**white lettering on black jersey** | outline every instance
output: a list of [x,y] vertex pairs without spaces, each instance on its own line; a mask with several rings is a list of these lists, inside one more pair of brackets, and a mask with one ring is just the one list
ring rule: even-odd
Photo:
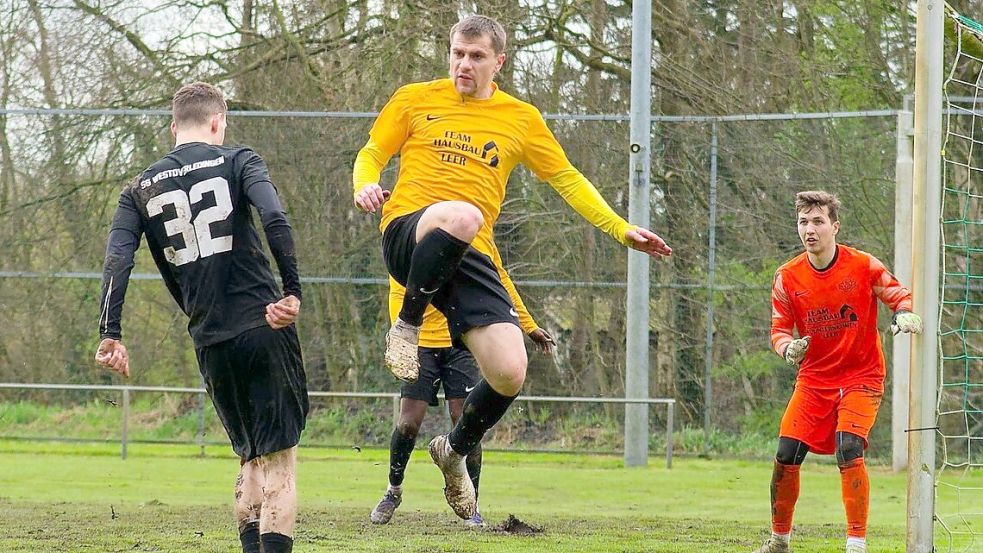
[[[104,271],[100,318],[101,337],[119,338],[121,312],[134,254],[141,235],[146,235],[147,244],[169,291],[190,319],[189,330],[197,347],[207,346],[232,338],[245,331],[265,324],[265,306],[287,295],[301,296],[292,234],[262,158],[250,149],[191,143],[178,146],[169,154],[151,166],[122,192],[111,230]],[[272,271],[253,223],[251,205],[258,212],[284,285],[283,295],[277,288]]]

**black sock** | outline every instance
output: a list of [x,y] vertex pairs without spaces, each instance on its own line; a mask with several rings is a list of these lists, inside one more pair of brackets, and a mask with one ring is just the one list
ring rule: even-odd
[[412,452],[415,446],[416,437],[404,435],[396,428],[393,432],[390,445],[390,464],[389,481],[392,486],[400,486],[404,480],[405,470]]
[[292,553],[292,548],[294,540],[290,537],[282,534],[272,532],[261,534],[261,540],[263,553]]
[[495,391],[483,378],[466,398],[462,415],[454,429],[449,433],[448,440],[453,450],[462,455],[467,455],[478,445],[485,433],[497,423],[517,396],[504,396]]
[[469,475],[475,489],[475,495],[477,501],[480,475],[482,463],[482,450],[481,445],[479,442],[466,458],[466,464]]
[[247,522],[240,527],[240,540],[243,553],[261,553],[260,545],[259,520]]
[[424,236],[415,247],[411,258],[410,269],[407,277],[406,290],[399,318],[412,325],[418,326],[422,324],[424,313],[434,294],[454,274],[470,244],[455,237],[442,229],[437,228]]

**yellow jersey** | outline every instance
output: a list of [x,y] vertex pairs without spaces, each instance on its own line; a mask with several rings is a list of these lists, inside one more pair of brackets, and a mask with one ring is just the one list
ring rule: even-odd
[[460,95],[449,78],[402,86],[390,99],[373,124],[368,142],[358,153],[353,170],[354,194],[367,184],[378,183],[382,170],[394,154],[400,153],[399,173],[392,195],[383,207],[380,229],[384,230],[395,218],[415,212],[440,201],[464,201],[476,206],[483,213],[484,223],[471,245],[479,251],[494,258],[493,226],[499,217],[509,175],[520,162],[559,192],[566,202],[591,223],[624,245],[628,245],[627,232],[635,227],[616,214],[587,179],[572,166],[537,108],[494,87],[491,98],[476,99]]

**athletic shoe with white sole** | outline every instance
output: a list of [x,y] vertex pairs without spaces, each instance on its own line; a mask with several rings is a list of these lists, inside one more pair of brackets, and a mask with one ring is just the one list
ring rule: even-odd
[[383,497],[370,514],[370,521],[375,524],[385,524],[389,523],[393,516],[394,512],[399,506],[401,502],[401,495],[394,494],[391,490],[387,490]]
[[418,379],[420,367],[418,352],[418,346],[420,327],[409,324],[398,318],[386,335],[385,361],[392,374],[399,380],[412,383]]
[[753,553],[787,553],[791,552],[788,542],[773,536]]
[[485,528],[486,524],[482,517],[480,513],[476,510],[475,514],[469,519],[464,522],[466,527],[473,528]]
[[467,471],[465,457],[455,452],[450,446],[447,435],[439,435],[432,440],[429,445],[429,450],[431,457],[443,474],[445,481],[444,494],[449,505],[460,519],[471,519],[477,511],[476,497],[474,487]]

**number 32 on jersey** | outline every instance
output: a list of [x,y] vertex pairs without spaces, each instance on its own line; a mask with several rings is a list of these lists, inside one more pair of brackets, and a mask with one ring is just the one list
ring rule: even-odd
[[[225,220],[232,213],[233,209],[227,180],[221,177],[215,177],[199,182],[192,186],[187,194],[182,190],[173,190],[151,198],[147,204],[148,216],[152,218],[163,213],[164,206],[173,205],[177,217],[164,222],[164,228],[168,236],[182,236],[185,247],[176,250],[173,246],[166,246],[163,251],[165,258],[175,266],[180,266],[214,254],[231,251],[233,240],[232,236],[212,237],[210,224]],[[192,220],[192,205],[198,203],[208,191],[213,193],[216,205],[203,210]]]

